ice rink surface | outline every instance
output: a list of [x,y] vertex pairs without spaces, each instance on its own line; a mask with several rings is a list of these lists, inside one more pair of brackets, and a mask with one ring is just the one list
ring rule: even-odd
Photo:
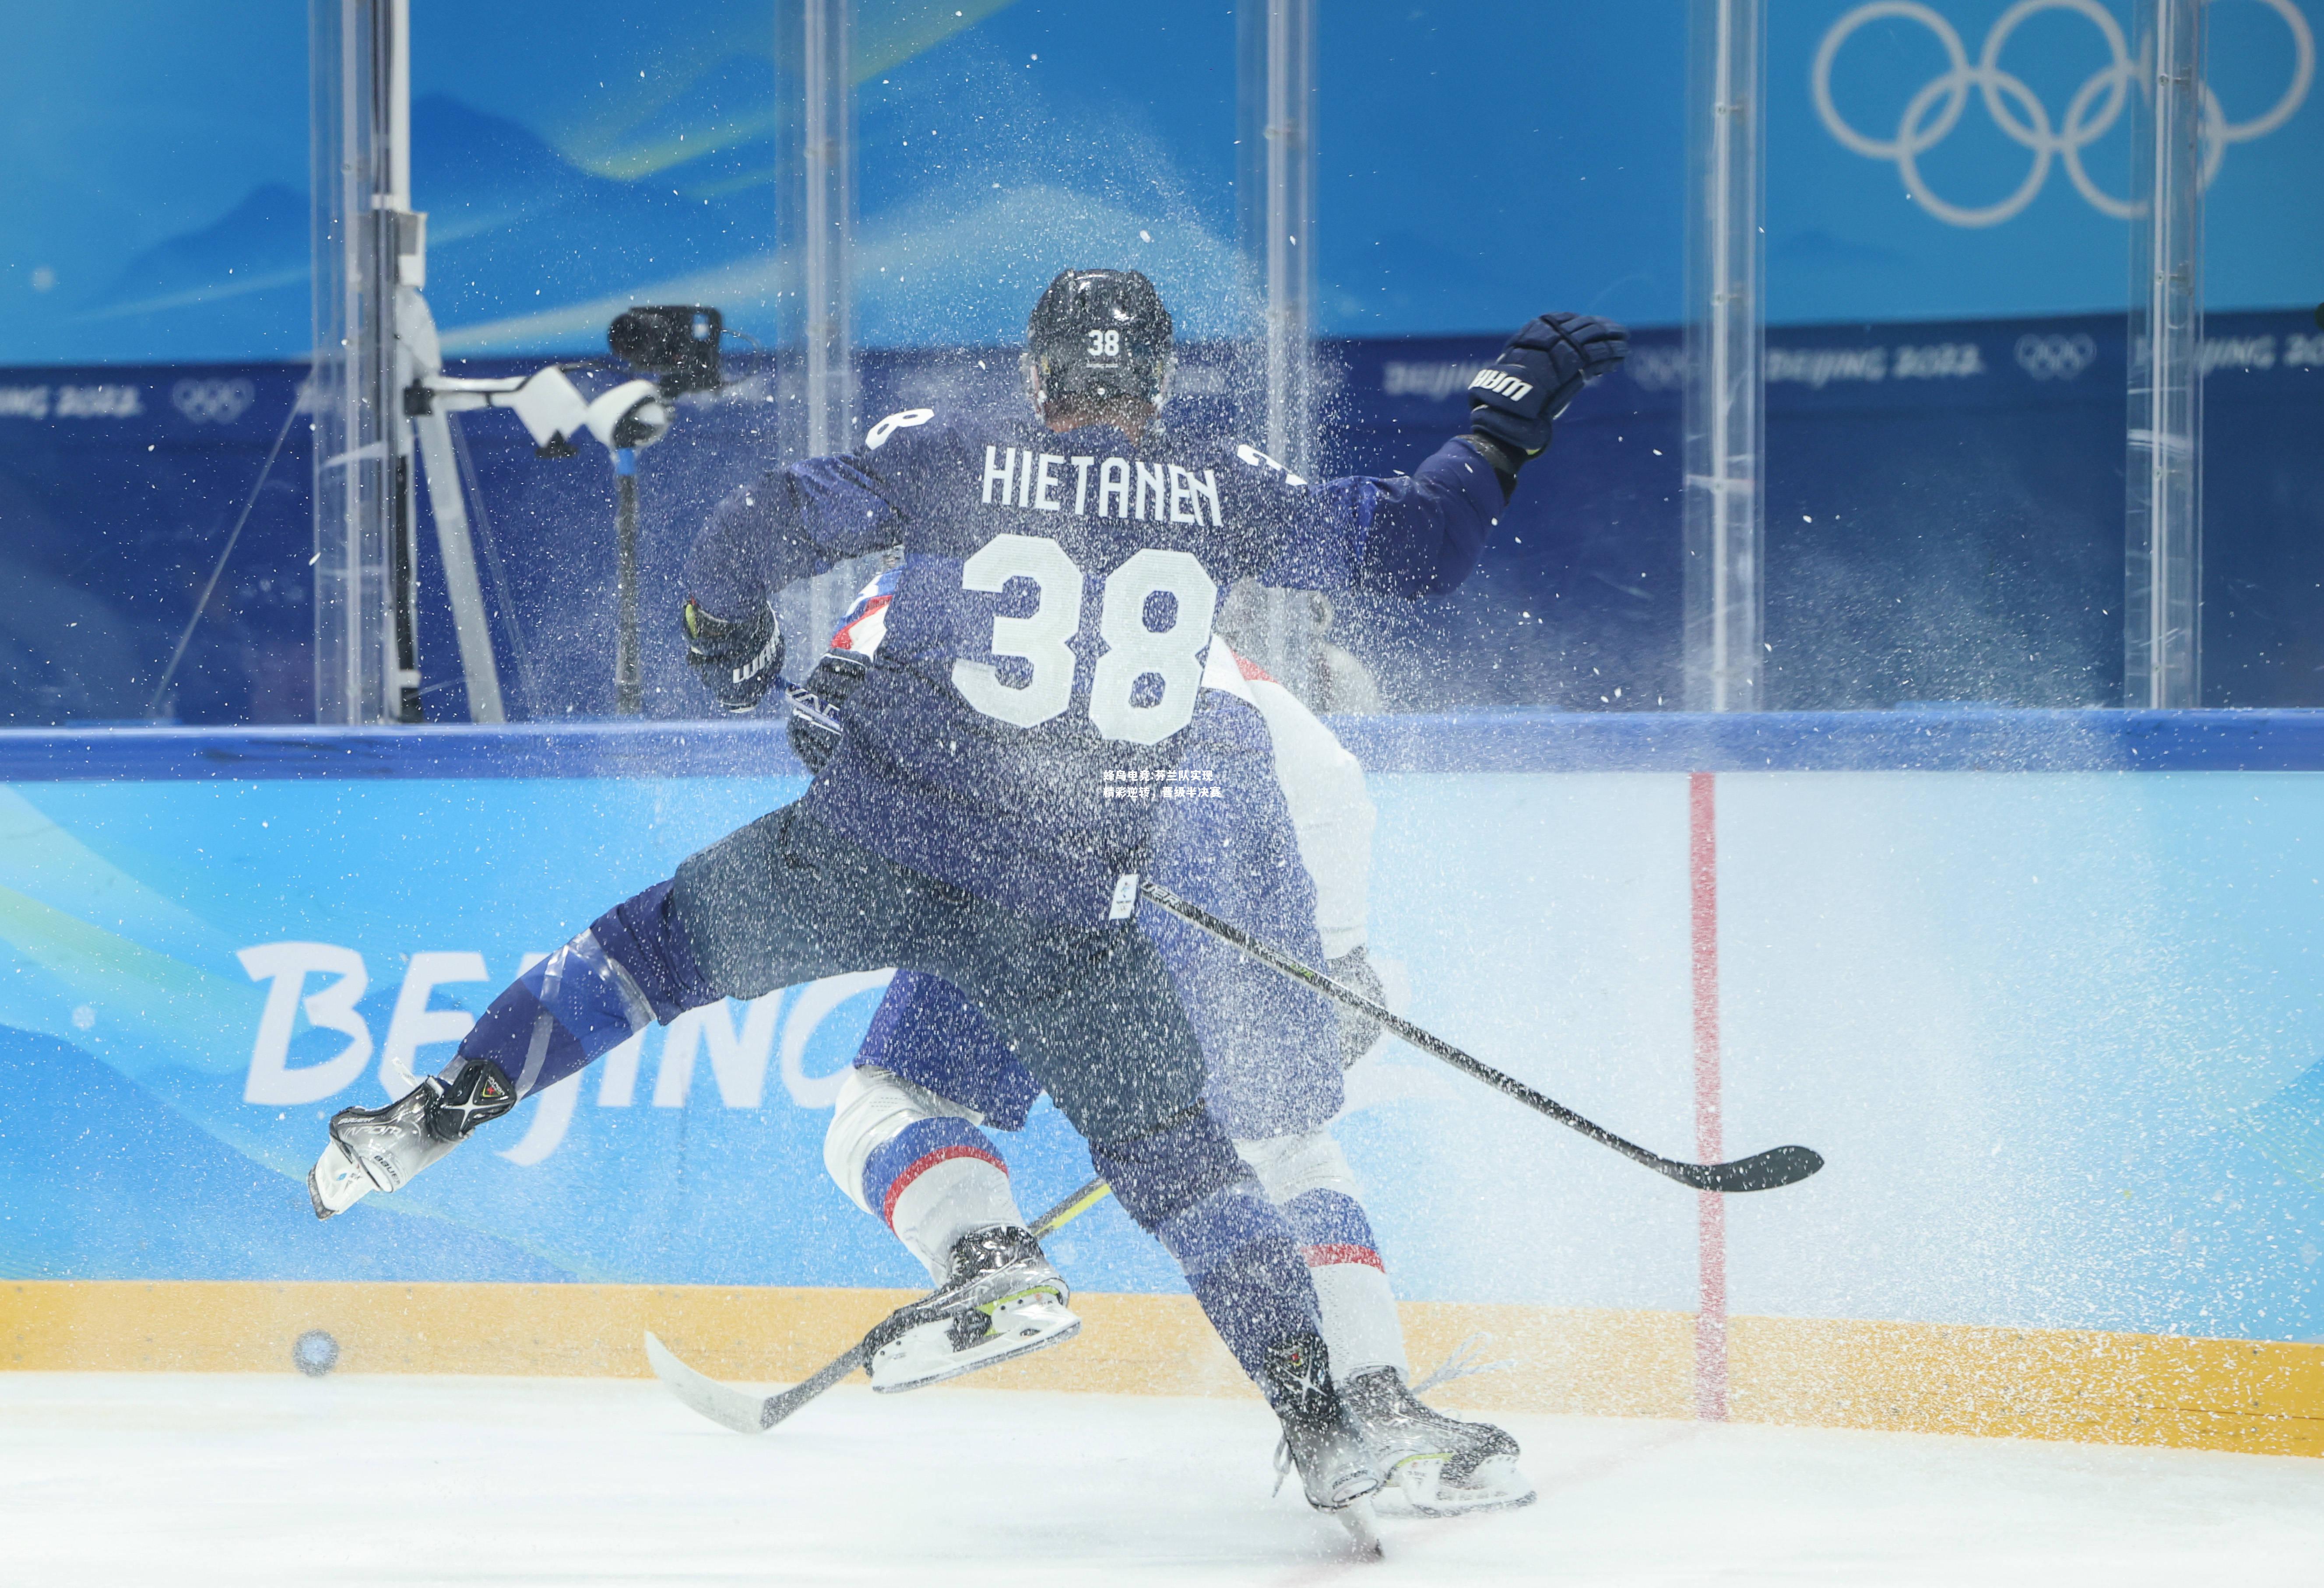
[[1289,1584],[1322,1583],[1725,1584],[2312,1584],[2324,1580],[2324,1461],[1838,1431],[1550,1417],[1512,1417],[1542,1499],[1517,1513],[1447,1521],[1384,1519],[1385,1563],[1350,1563],[1337,1526],[1269,1491],[1273,1419],[1251,1402],[936,1390],[890,1399],[845,1387],[770,1435],[746,1438],[704,1423],[650,1380],[0,1373],[0,1583],[10,1584],[324,1585],[599,1583]]

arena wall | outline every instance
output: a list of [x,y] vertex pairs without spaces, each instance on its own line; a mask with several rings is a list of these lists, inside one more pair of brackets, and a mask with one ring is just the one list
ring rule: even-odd
[[[1411,1017],[1618,1131],[1682,1157],[1713,1130],[1728,1155],[1800,1140],[1829,1160],[1813,1180],[1716,1208],[1406,1049],[1382,1051],[1354,1073],[1343,1126],[1423,1368],[1473,1332],[1515,1364],[1447,1392],[1468,1404],[2306,1451],[2324,1446],[2324,723],[2309,715],[1926,712],[1746,718],[1496,716],[1346,722],[1380,807],[1372,946]],[[0,1360],[14,1369],[285,1370],[298,1333],[330,1330],[348,1371],[637,1373],[641,1326],[728,1377],[779,1380],[824,1361],[915,1281],[908,1259],[824,1177],[817,1149],[832,1088],[877,1000],[876,976],[794,990],[647,1037],[398,1194],[318,1226],[299,1183],[330,1110],[386,1096],[382,1074],[433,1068],[497,984],[612,900],[801,786],[779,734],[750,724],[584,729],[21,733],[0,735]],[[1240,1393],[1161,1255],[1106,1204],[1051,1242],[1090,1304],[1084,1337],[989,1382]],[[1072,1137],[1046,1109],[1007,1147],[1025,1204],[1043,1205],[1089,1174]]]

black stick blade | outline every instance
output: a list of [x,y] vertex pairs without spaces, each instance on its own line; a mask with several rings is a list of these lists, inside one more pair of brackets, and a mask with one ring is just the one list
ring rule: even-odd
[[1772,1149],[1741,1159],[1713,1165],[1680,1164],[1671,1177],[1696,1188],[1722,1193],[1745,1193],[1781,1187],[1806,1179],[1824,1167],[1824,1159],[1811,1148],[1793,1145]]

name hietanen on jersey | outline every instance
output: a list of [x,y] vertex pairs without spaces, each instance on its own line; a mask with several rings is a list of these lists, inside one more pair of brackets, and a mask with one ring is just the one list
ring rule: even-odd
[[1154,464],[1117,457],[1068,456],[986,446],[980,503],[1050,512],[1224,527],[1215,470],[1195,471],[1177,464]]

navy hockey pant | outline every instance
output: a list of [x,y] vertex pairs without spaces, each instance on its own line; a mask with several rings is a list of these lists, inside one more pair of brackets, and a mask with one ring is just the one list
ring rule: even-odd
[[892,863],[829,829],[795,805],[776,811],[686,860],[678,870],[670,904],[705,980],[730,997],[748,998],[827,975],[899,965],[942,976],[979,1004],[1006,1042],[1084,1137],[1101,1141],[1145,1135],[1194,1105],[1203,1094],[1201,1048],[1160,955],[1130,919],[1095,927],[1058,926],[1025,916]]
[[940,976],[967,994],[1083,1137],[1127,1210],[1174,1253],[1222,1337],[1254,1377],[1268,1343],[1318,1328],[1315,1296],[1288,1226],[1201,1103],[1204,1076],[1201,1048],[1164,960],[1133,920],[1082,928],[1041,922],[886,860],[787,806],[682,862],[674,879],[623,902],[499,996],[462,1045],[459,1058],[492,1058],[526,1095],[572,1074],[654,1020],[728,996],[745,999],[822,977],[899,965]]

